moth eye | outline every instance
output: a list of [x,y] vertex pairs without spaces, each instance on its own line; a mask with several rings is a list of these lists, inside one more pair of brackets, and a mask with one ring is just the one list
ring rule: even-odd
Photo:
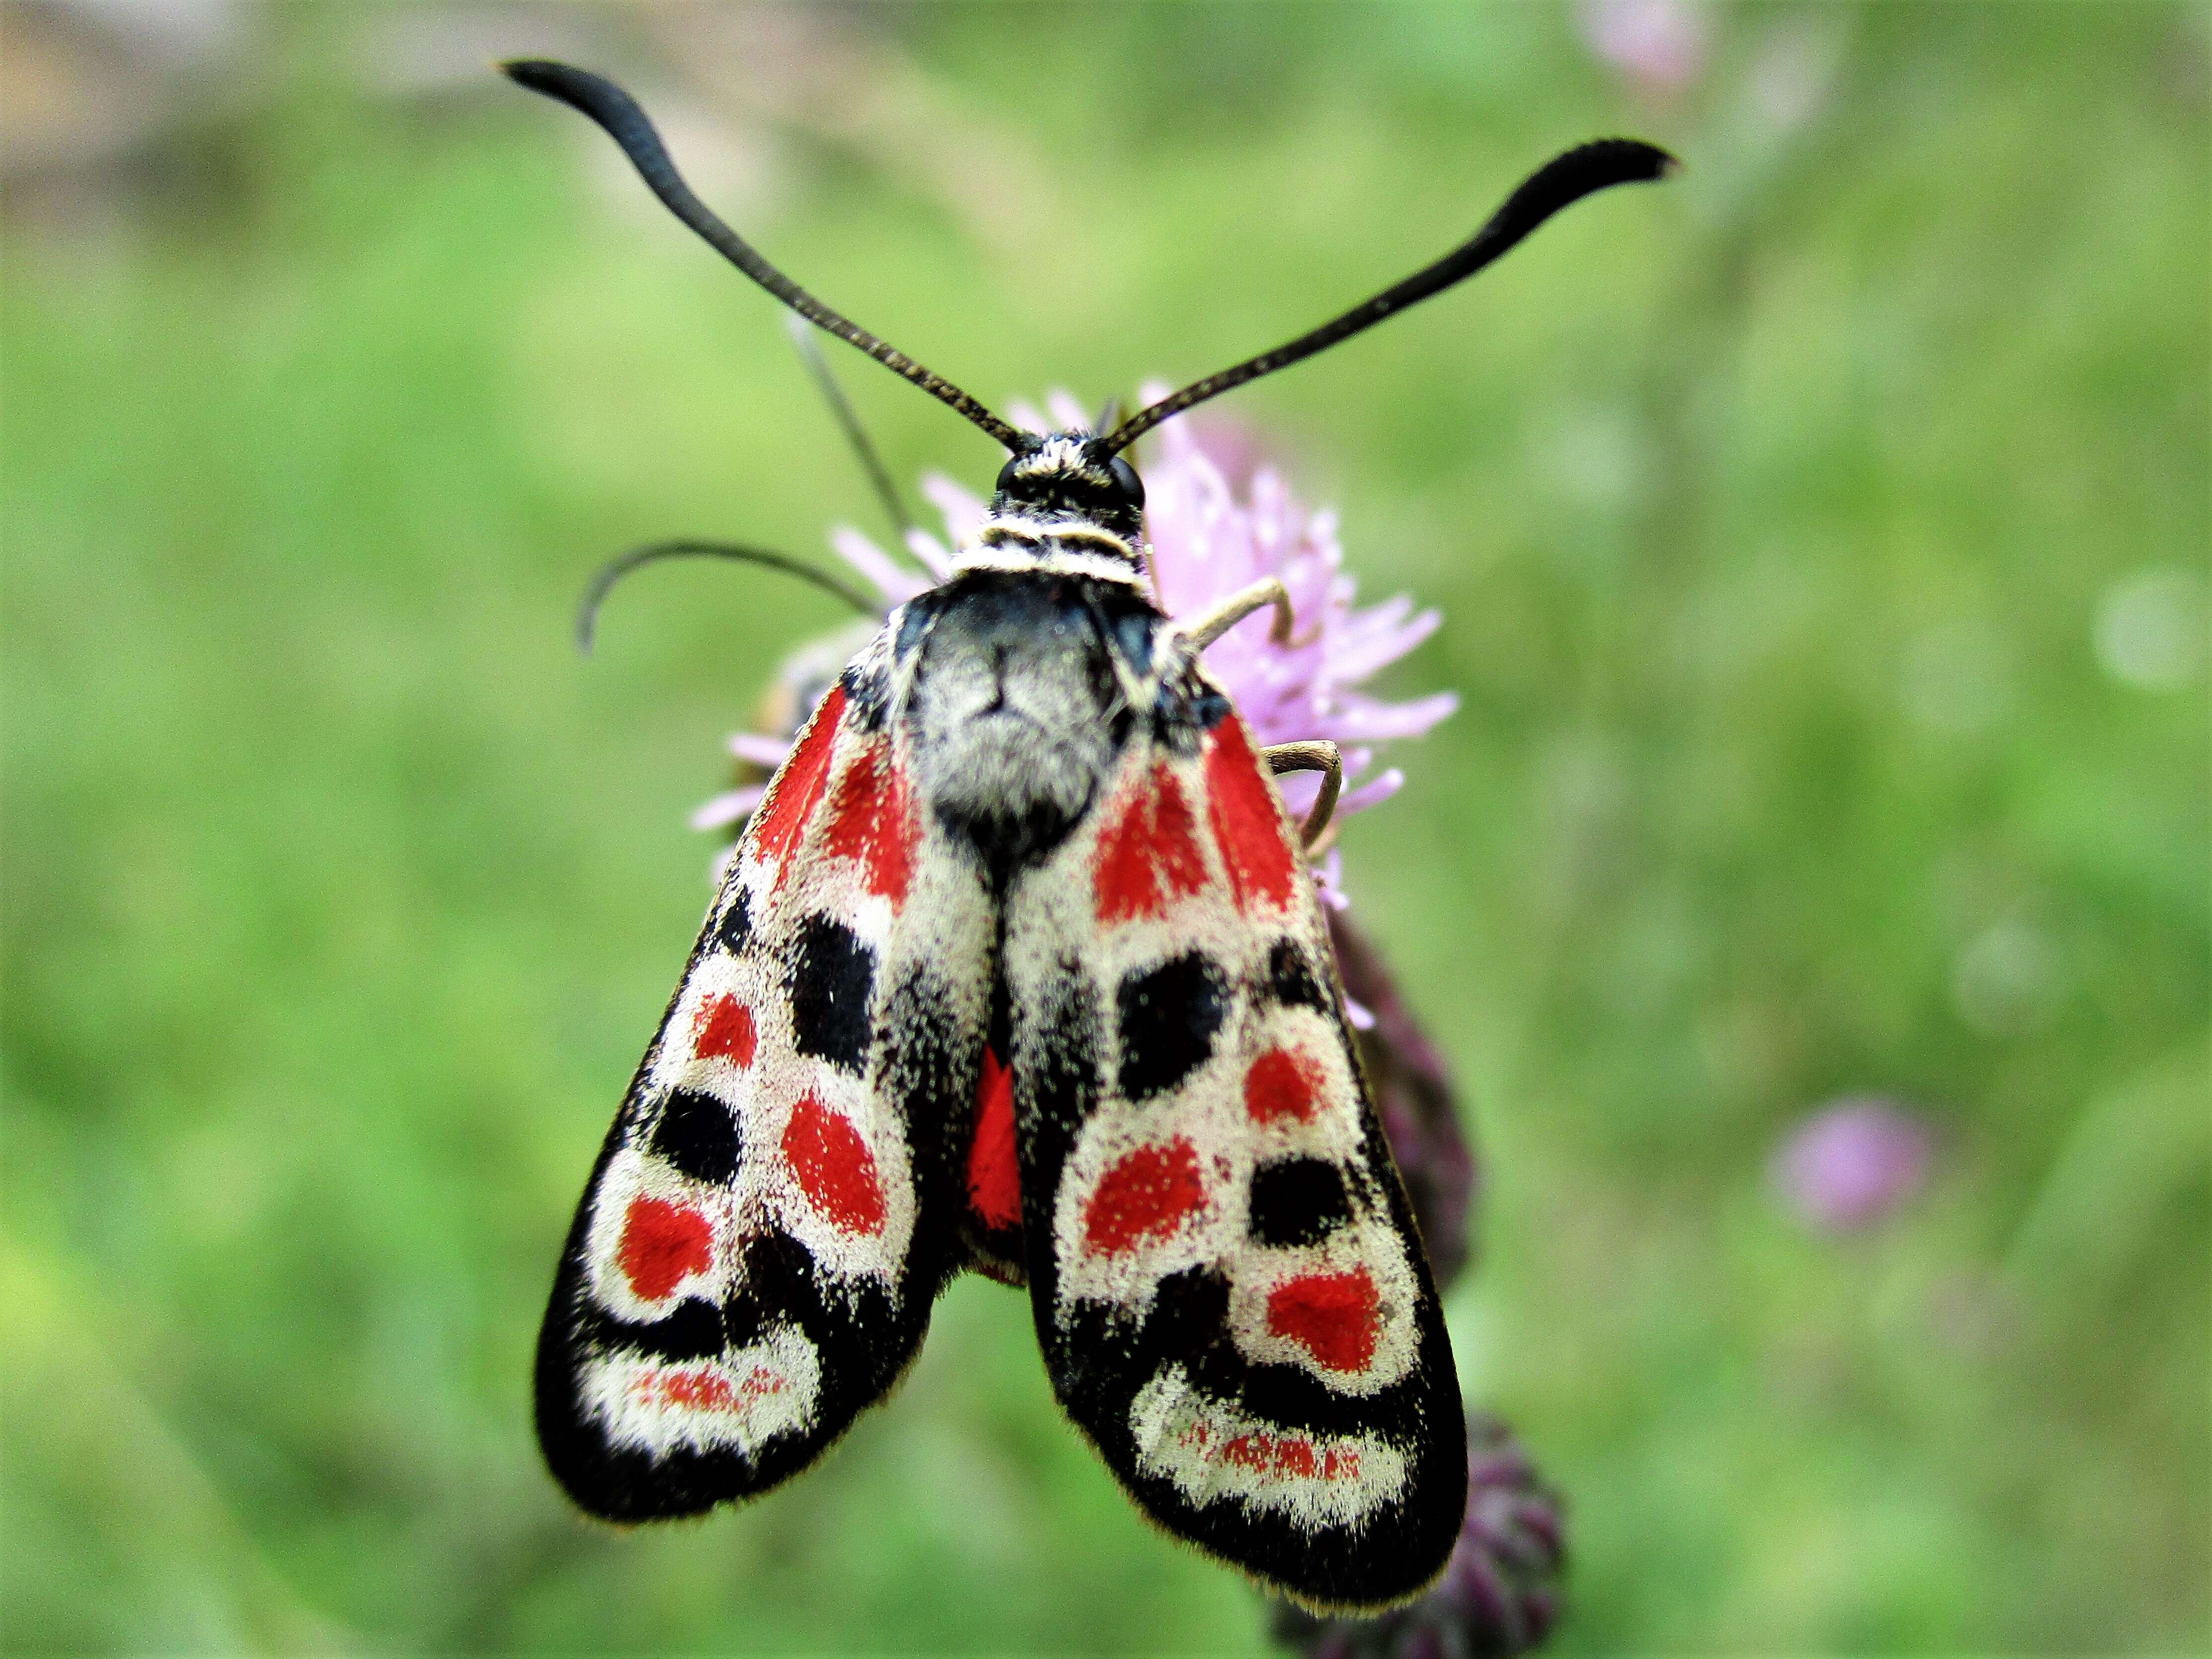
[[997,476],[994,486],[995,490],[1001,493],[1009,492],[1014,488],[1016,481],[1016,466],[1022,457],[1016,455],[1009,458]]
[[1135,471],[1123,457],[1118,454],[1110,458],[1109,465],[1116,489],[1129,505],[1140,507],[1144,505],[1146,497],[1143,485]]

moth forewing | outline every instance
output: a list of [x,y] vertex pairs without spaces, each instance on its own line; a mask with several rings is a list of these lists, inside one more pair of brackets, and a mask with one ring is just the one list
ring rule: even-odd
[[1291,825],[1233,713],[1204,724],[1216,701],[1195,675],[1166,742],[1133,741],[1098,808],[1049,861],[1009,888],[1005,969],[1015,1012],[1015,1093],[1025,1192],[1033,1314],[1060,1401],[1154,1520],[1310,1606],[1374,1607],[1417,1593],[1441,1571],[1458,1532],[1467,1483],[1456,1379],[1431,1278],[1358,1070],[1313,887],[1295,853]]

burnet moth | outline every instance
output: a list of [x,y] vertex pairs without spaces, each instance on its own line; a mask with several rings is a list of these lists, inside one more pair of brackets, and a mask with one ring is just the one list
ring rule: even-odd
[[[1460,1389],[1431,1274],[1361,1073],[1305,852],[1325,830],[1340,771],[1333,744],[1260,746],[1201,661],[1211,641],[1265,608],[1281,638],[1297,625],[1280,582],[1265,580],[1198,617],[1170,622],[1148,584],[1141,483],[1121,452],[1162,420],[1319,351],[1475,273],[1563,207],[1605,186],[1662,177],[1671,160],[1648,143],[1607,139],[1567,151],[1531,175],[1474,235],[1437,261],[1316,329],[1094,430],[1025,433],[799,288],[697,200],[634,100],[599,76],[534,60],[505,72],[596,121],[675,216],[783,304],[945,402],[1008,450],[985,521],[943,582],[899,606],[825,695],[744,831],[668,1007],[601,1150],[563,1250],[537,1353],[537,1425],[550,1467],[584,1510],[622,1522],[684,1516],[765,1492],[811,1464],[914,1360],[936,1296],[963,1269],[1024,1286],[1055,1397],[1144,1513],[1169,1532],[1312,1607],[1376,1610],[1418,1595],[1440,1572],[1461,1527],[1468,1481]],[[1325,773],[1316,806],[1294,823],[1270,779],[1292,769]]]

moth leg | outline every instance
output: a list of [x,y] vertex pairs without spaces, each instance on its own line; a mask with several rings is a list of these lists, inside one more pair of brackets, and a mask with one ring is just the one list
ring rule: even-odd
[[1331,741],[1304,741],[1272,745],[1261,752],[1273,776],[1302,771],[1318,771],[1323,774],[1320,792],[1301,827],[1300,840],[1308,858],[1319,858],[1334,841],[1335,810],[1341,788],[1343,769],[1339,746]]
[[1174,623],[1170,632],[1194,658],[1231,629],[1263,606],[1273,605],[1274,616],[1269,638],[1278,647],[1291,644],[1294,617],[1288,592],[1279,578],[1264,578],[1222,599],[1197,617]]

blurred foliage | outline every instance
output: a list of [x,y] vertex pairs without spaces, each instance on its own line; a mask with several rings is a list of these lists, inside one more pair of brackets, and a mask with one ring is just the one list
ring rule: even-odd
[[[583,125],[489,78],[493,52],[553,51],[633,76],[706,190],[803,280],[988,400],[1196,375],[1291,332],[1430,257],[1552,149],[1611,130],[1667,142],[1691,172],[1576,210],[1476,285],[1240,398],[1310,496],[1337,501],[1368,592],[1411,587],[1449,618],[1397,686],[1457,686],[1465,711],[1402,760],[1412,784],[1347,835],[1348,884],[1472,1096],[1491,1179],[1482,1264],[1451,1307],[1469,1398],[1506,1414],[1572,1505],[1568,1651],[2197,1649],[2212,1617],[2203,578],[2208,538],[2206,15],[2160,5],[1676,9],[1688,66],[1593,49],[1621,8],[146,9],[5,9],[10,131],[4,272],[5,1162],[4,1634],[10,1650],[1255,1650],[1264,1620],[1239,1581],[1147,1530],[1052,1407],[1019,1304],[979,1280],[949,1295],[916,1374],[823,1468],[741,1513],[629,1537],[575,1522],[538,1466],[527,1421],[528,1353],[552,1262],[592,1152],[692,934],[710,850],[682,823],[774,660],[834,614],[811,589],[704,568],[640,580],[580,662],[568,608],[597,560],[653,536],[725,533],[807,551],[868,501],[763,298],[662,219]],[[1938,1137],[1932,1184],[1881,1229],[1838,1240],[1799,1225],[1769,1187],[1771,1149],[1812,1105],[1858,1090],[1910,1102]],[[845,376],[902,477],[933,464],[980,485],[996,461],[942,410],[854,361]]]

